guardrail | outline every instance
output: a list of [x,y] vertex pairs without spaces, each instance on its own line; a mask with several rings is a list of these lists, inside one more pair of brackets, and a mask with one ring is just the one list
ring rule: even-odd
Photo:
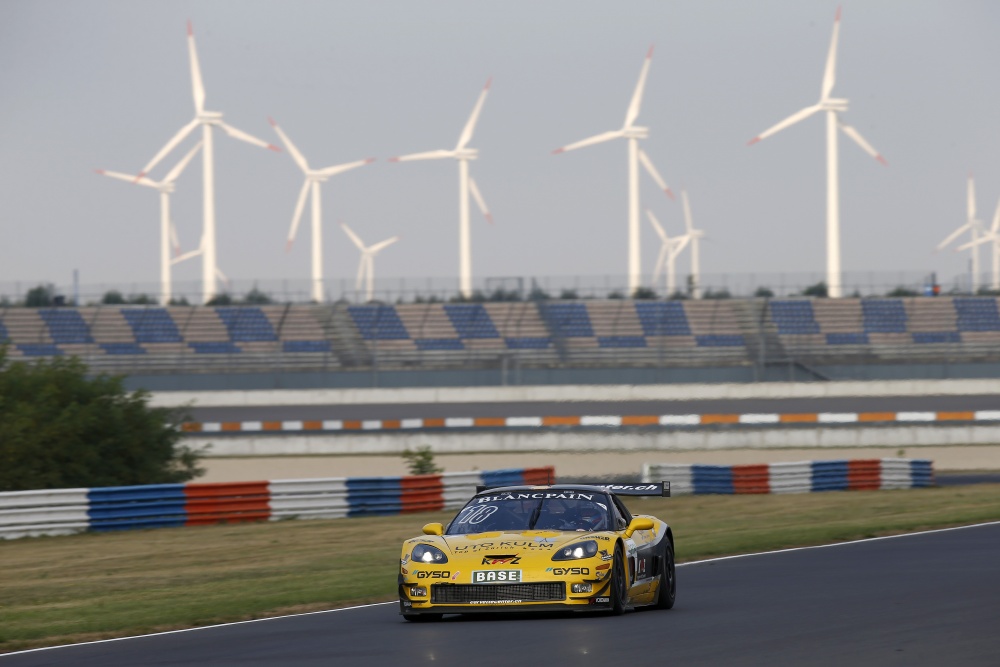
[[195,483],[9,492],[0,493],[0,539],[47,535],[64,535],[87,531],[105,531],[291,519],[332,518],[424,512],[461,507],[474,493],[477,485],[549,484],[554,481],[554,467],[447,473],[417,476],[308,479],[226,483]]
[[641,476],[644,482],[670,480],[672,495],[687,494],[744,494],[801,493],[840,490],[878,490],[928,487],[934,485],[933,462],[925,459],[884,458],[880,459],[830,460],[741,465],[662,464],[644,463]]

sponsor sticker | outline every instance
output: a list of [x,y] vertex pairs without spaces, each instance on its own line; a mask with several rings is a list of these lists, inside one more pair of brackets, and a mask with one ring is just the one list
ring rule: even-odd
[[483,601],[470,601],[469,604],[476,605],[500,605],[521,604],[523,600],[485,600]]
[[449,579],[452,575],[451,571],[445,570],[440,571],[415,571],[414,573],[418,579]]
[[472,572],[472,583],[495,583],[518,582],[522,581],[522,570],[481,570]]
[[[454,546],[454,552],[458,554],[473,553],[502,549],[537,549],[542,550],[555,548],[553,542],[537,541],[544,538],[536,538],[536,541],[522,540],[506,540],[498,542],[491,541],[466,545],[458,545]],[[555,538],[552,538],[554,543]]]
[[608,597],[598,597],[594,599],[595,603],[608,603],[610,602],[610,598]]
[[520,560],[519,555],[487,555],[483,557],[481,565],[509,565],[518,564]]
[[585,567],[555,568],[546,568],[546,572],[551,572],[554,576],[573,575],[590,575],[591,572],[589,568]]
[[600,554],[602,561],[607,561],[612,560],[614,556],[611,554],[606,550],[600,550],[598,553]]

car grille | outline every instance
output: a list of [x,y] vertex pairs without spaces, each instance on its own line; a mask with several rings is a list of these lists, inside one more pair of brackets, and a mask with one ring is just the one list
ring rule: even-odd
[[503,584],[435,584],[431,586],[431,602],[437,604],[468,604],[476,602],[490,602],[518,600],[528,602],[565,600],[565,582],[542,582],[540,583]]

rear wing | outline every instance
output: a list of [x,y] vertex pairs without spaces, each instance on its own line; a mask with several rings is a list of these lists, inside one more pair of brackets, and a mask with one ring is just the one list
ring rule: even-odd
[[618,496],[649,496],[670,497],[670,481],[662,481],[660,482],[654,482],[638,484],[618,484],[596,485]]

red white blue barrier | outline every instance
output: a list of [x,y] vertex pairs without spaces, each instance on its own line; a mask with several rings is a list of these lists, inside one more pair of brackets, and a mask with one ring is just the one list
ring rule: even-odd
[[644,463],[642,477],[644,482],[667,480],[671,482],[671,494],[743,494],[798,493],[841,490],[869,490],[914,488],[932,486],[934,482],[933,461],[922,459],[881,458],[869,459],[812,461],[741,465],[665,464]]
[[460,507],[475,493],[476,486],[483,484],[545,484],[554,482],[554,468],[544,467],[415,476],[310,479],[225,483],[193,483],[12,492],[0,493],[0,538],[69,534],[86,531],[104,531],[303,518],[337,518],[435,511]]

